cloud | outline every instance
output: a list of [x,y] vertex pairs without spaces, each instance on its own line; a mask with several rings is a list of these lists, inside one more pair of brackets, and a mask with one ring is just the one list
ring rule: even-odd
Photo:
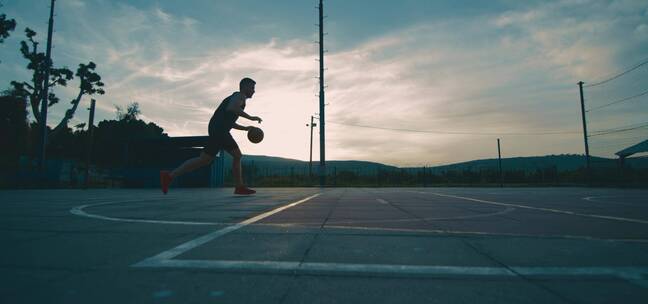
[[86,6],[85,2],[81,0],[70,0],[62,2],[64,3],[62,4],[74,8],[82,8]]
[[[579,131],[581,122],[576,82],[598,80],[634,63],[647,48],[645,17],[648,7],[639,1],[556,1],[548,3],[525,4],[501,13],[452,17],[437,21],[423,20],[382,33],[372,33],[372,38],[358,37],[358,42],[344,49],[332,49],[326,55],[326,81],[327,155],[329,159],[362,159],[398,165],[438,164],[493,156],[495,136],[413,133],[353,127],[347,124],[436,131],[487,132],[530,132],[550,130]],[[213,21],[158,5],[146,6],[109,1],[77,1],[64,4],[74,7],[57,22],[64,30],[57,32],[55,53],[60,63],[76,66],[80,62],[95,61],[106,85],[107,95],[98,98],[98,119],[114,118],[113,104],[122,106],[135,101],[141,104],[144,119],[160,124],[171,136],[205,135],[209,118],[222,99],[237,89],[239,78],[248,76],[257,80],[257,92],[245,111],[262,117],[266,138],[259,146],[248,143],[242,131],[234,134],[245,153],[308,159],[309,117],[318,111],[318,77],[317,47],[310,36],[281,38],[282,22],[272,24],[278,35],[255,37],[234,35],[231,29],[212,30]],[[582,134],[567,134],[558,136],[502,136],[507,156],[557,153],[582,153]],[[593,116],[596,128],[612,127],[646,114],[645,108],[630,108],[609,115]],[[587,90],[588,101],[604,103],[608,95]],[[326,36],[330,46],[340,45],[333,34]],[[61,96],[73,96],[74,89],[60,89]],[[66,107],[59,105],[52,116],[61,116]],[[314,151],[318,151],[318,130],[315,130]],[[87,118],[80,110],[76,120],[83,121]],[[241,119],[240,124],[253,124]]]
[[[616,22],[624,17],[613,15],[592,21],[584,15],[564,18],[565,8],[576,5],[588,5],[583,1],[565,1],[555,4],[508,12],[492,17],[464,19],[422,24],[395,32],[342,53],[329,55],[329,119],[340,123],[436,131],[496,132],[579,131],[578,95],[575,84],[579,80],[594,80],[619,69],[619,56],[630,44],[608,42],[616,40],[615,33],[633,26]],[[484,149],[485,136],[421,134],[411,134],[393,131],[360,129],[348,126],[329,124],[329,138],[335,146],[332,157],[349,159],[355,156],[393,163],[415,162],[424,163],[492,156],[492,149]],[[558,136],[509,136],[510,150],[523,155],[535,155],[543,153],[578,153],[582,151],[578,133]],[[623,117],[608,116],[602,119],[609,125],[623,123]],[[618,3],[615,13],[633,11]],[[605,15],[605,7],[593,7],[595,14]]]
[[161,8],[158,7],[154,9],[154,12],[157,18],[159,18],[163,23],[167,24],[171,22],[173,20],[171,15],[163,11]]
[[646,40],[648,37],[648,25],[644,23],[642,23],[635,28],[634,33],[641,39]]

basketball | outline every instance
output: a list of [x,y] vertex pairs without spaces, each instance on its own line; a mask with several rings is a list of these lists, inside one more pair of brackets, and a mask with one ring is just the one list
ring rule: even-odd
[[250,142],[254,143],[258,143],[262,141],[264,137],[264,133],[263,132],[260,128],[254,127],[253,127],[249,129],[247,133],[247,136]]

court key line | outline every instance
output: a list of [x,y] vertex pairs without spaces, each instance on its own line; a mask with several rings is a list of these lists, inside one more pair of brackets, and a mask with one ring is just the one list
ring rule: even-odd
[[398,276],[407,275],[438,276],[501,276],[505,277],[530,276],[611,276],[620,278],[644,288],[648,288],[648,282],[644,279],[648,274],[648,267],[519,267],[515,266],[507,267],[492,267],[437,265],[411,265],[377,264],[329,263],[289,261],[255,261],[233,260],[180,260],[174,258],[190,250],[217,238],[251,224],[289,208],[303,203],[321,194],[317,193],[301,200],[272,210],[248,219],[235,225],[224,228],[187,242],[137,263],[131,267],[189,268],[228,271],[280,272],[312,274],[335,274],[394,275]]
[[482,203],[503,206],[515,207],[519,208],[535,210],[557,213],[577,216],[620,221],[630,222],[644,224],[648,224],[648,221],[636,219],[619,217],[601,215],[593,214],[588,214],[575,212],[556,209],[538,207],[534,207],[523,205],[497,202],[466,197],[432,192],[425,192],[419,191],[418,193],[435,195],[437,196],[454,198],[472,201]]
[[[584,236],[560,235],[536,235],[524,234],[502,233],[493,233],[473,231],[430,230],[426,229],[388,228],[349,226],[344,226],[339,224],[377,223],[388,222],[420,221],[418,219],[410,220],[392,219],[387,220],[341,221],[333,221],[326,225],[327,228],[343,229],[362,230],[390,231],[401,232],[427,233],[442,234],[484,235],[489,236],[535,237],[542,237],[610,241],[648,243],[647,239],[603,239]],[[69,213],[79,216],[103,220],[119,222],[144,223],[155,224],[190,225],[220,226],[234,224],[231,222],[205,222],[183,221],[161,220],[119,218],[110,217],[91,213],[87,213],[84,209],[102,205],[127,203],[147,201],[151,199],[140,199],[136,200],[115,201],[83,205],[72,208]],[[312,222],[289,222],[285,223],[253,224],[257,226],[296,227],[301,227],[305,224],[309,224]],[[424,218],[427,220],[451,220],[481,217],[478,215],[473,216],[446,218]],[[483,214],[480,216],[493,216],[508,213],[515,210],[515,208],[507,208],[505,210],[487,214]]]

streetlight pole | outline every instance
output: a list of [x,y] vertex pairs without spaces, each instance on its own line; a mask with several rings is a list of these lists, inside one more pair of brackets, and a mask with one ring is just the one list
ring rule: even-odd
[[503,179],[502,168],[501,155],[500,140],[498,137],[497,141],[498,153],[498,159],[499,175],[500,187],[503,187]]
[[311,119],[310,124],[305,125],[310,127],[310,145],[309,164],[309,177],[312,178],[312,165],[313,137],[313,130],[317,125],[318,124],[314,123],[314,116],[311,116]]

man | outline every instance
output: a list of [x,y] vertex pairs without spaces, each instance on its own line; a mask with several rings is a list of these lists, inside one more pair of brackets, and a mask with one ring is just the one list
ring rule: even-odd
[[244,110],[246,105],[246,99],[251,98],[255,92],[255,81],[249,78],[243,78],[239,84],[240,92],[235,92],[231,95],[223,100],[212,116],[209,123],[209,138],[207,144],[199,156],[188,160],[171,172],[165,171],[160,171],[161,186],[164,194],[168,193],[168,187],[172,180],[176,177],[197,169],[211,163],[216,155],[220,150],[224,150],[230,154],[233,158],[232,170],[236,185],[234,192],[236,194],[249,195],[257,192],[244,186],[242,179],[241,166],[241,160],[242,154],[236,142],[231,136],[230,132],[231,128],[246,131],[253,127],[237,125],[236,121],[240,115],[247,119],[261,123],[262,119],[260,117],[248,115]]

